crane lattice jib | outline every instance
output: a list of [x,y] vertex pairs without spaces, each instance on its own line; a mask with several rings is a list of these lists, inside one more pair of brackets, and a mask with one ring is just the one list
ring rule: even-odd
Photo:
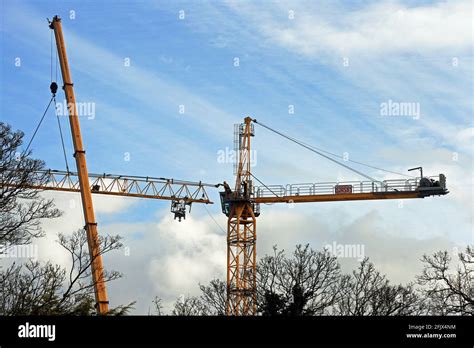
[[[187,203],[199,203],[212,204],[213,202],[209,198],[206,187],[216,187],[217,185],[195,182],[162,178],[135,176],[129,176],[109,174],[96,174],[88,173],[90,190],[94,194],[135,197],[176,201],[178,200]],[[29,183],[26,187],[36,189],[54,191],[80,192],[78,176],[76,172],[72,172],[53,170],[40,170],[32,173],[32,177]],[[14,182],[8,185],[14,186]]]

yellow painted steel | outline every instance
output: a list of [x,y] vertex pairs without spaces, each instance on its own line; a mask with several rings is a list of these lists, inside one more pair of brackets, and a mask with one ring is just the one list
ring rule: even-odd
[[365,200],[404,199],[423,198],[429,196],[448,194],[448,192],[444,187],[422,188],[411,191],[396,190],[388,192],[377,192],[314,194],[290,195],[263,197],[253,196],[253,189],[251,185],[250,158],[250,139],[253,134],[251,126],[252,118],[246,117],[244,121],[244,129],[239,128],[239,148],[238,167],[235,187],[235,191],[230,193],[226,192],[223,201],[228,202],[229,206],[227,233],[227,292],[226,315],[255,315],[257,310],[256,303],[256,218],[259,214],[258,203],[299,203]]
[[64,85],[63,87],[65,94],[68,107],[70,125],[74,148],[74,152],[79,180],[81,196],[90,256],[91,256],[92,279],[94,283],[94,287],[96,306],[98,314],[107,314],[108,310],[108,300],[105,282],[104,281],[104,271],[99,246],[99,240],[91,193],[89,186],[89,181],[84,147],[83,145],[72,80],[68,63],[60,18],[55,16],[50,25],[54,32],[62,76]]
[[331,194],[305,195],[296,195],[277,197],[255,197],[253,200],[257,203],[294,203],[317,202],[343,201],[362,200],[396,199],[422,198],[418,192],[413,191],[411,192],[400,192],[366,193]]
[[254,212],[254,206],[250,200],[250,149],[251,127],[251,117],[245,118],[245,126],[240,143],[239,162],[236,180],[235,190],[232,194],[228,219],[227,232],[227,292],[226,315],[255,315],[257,310],[256,291],[256,218]]
[[[92,194],[132,197],[176,201],[181,201],[187,203],[195,203],[214,204],[210,200],[205,187],[214,187],[218,186],[199,182],[192,182],[161,178],[137,177],[131,177],[120,175],[101,175],[89,173],[89,189]],[[78,173],[52,170],[35,171],[37,181],[27,185],[21,184],[22,187],[27,188],[52,191],[77,192],[81,191],[78,177]],[[10,183],[0,183],[0,186],[17,186],[20,184]]]

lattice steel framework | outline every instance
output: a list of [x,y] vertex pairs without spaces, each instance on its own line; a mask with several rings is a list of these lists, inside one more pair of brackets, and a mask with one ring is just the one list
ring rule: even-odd
[[245,123],[239,131],[239,153],[238,166],[235,190],[229,199],[230,205],[230,211],[228,216],[227,237],[227,296],[226,315],[256,315],[256,218],[251,195],[250,150],[250,138],[254,135],[250,117],[246,117]]
[[[107,174],[96,174],[88,173],[90,191],[95,194],[113,195],[166,200],[179,200],[188,203],[203,203],[212,204],[209,198],[205,187],[216,187],[217,185],[204,183],[161,178]],[[77,172],[70,172],[54,170],[34,171],[34,177],[31,184],[26,187],[30,188],[57,191],[80,192],[79,178]],[[0,185],[11,186],[18,185],[15,183],[0,183]]]

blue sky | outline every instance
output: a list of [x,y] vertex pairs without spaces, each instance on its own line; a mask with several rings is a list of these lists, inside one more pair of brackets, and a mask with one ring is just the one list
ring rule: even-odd
[[[304,141],[339,154],[347,152],[352,159],[403,173],[409,168],[422,165],[428,175],[447,174],[450,194],[446,197],[404,202],[401,207],[399,201],[310,204],[289,209],[285,206],[265,206],[259,221],[259,255],[270,252],[273,243],[289,249],[297,243],[309,242],[318,249],[328,242],[356,242],[366,245],[366,253],[399,282],[411,278],[401,270],[414,266],[423,253],[439,248],[451,248],[472,243],[472,208],[473,68],[472,5],[471,1],[379,1],[269,1],[259,2],[115,1],[1,1],[1,119],[24,131],[28,140],[50,97],[50,32],[45,18],[58,14],[63,18],[63,27],[77,101],[95,103],[95,118],[80,118],[90,172],[168,177],[214,183],[232,180],[232,163],[218,162],[218,152],[233,147],[233,125],[248,115]],[[138,311],[145,313],[154,293],[169,299],[197,290],[189,286],[224,274],[225,238],[203,207],[195,206],[186,223],[174,225],[167,212],[169,203],[118,198],[97,199],[98,221],[104,232],[124,234],[126,245],[133,246],[133,262],[120,256],[109,258],[126,276],[119,287],[130,287],[139,278],[149,289],[139,300]],[[267,184],[279,184],[360,179],[352,174],[257,127],[253,145],[257,152],[256,176]],[[56,120],[52,111],[48,115],[33,144],[34,155],[45,160],[49,168],[64,169]],[[390,101],[419,103],[420,118],[406,116],[390,117],[380,115],[381,104]],[[67,217],[50,228],[51,234],[59,229],[72,229],[74,220],[80,227],[80,210],[70,210],[70,195],[54,194]],[[208,209],[222,227],[227,224],[216,203]],[[188,274],[173,270],[176,264],[201,265]],[[379,179],[398,177],[366,168],[358,168]],[[69,161],[73,165],[69,131],[63,118]],[[414,244],[407,266],[403,249],[408,243]],[[390,244],[390,261],[380,252]],[[143,265],[143,273],[132,275],[137,265]],[[211,192],[212,199],[218,203],[218,192]],[[15,66],[15,58],[21,58],[21,66]],[[290,104],[294,106],[294,115],[288,112]],[[111,285],[113,295],[119,291]]]

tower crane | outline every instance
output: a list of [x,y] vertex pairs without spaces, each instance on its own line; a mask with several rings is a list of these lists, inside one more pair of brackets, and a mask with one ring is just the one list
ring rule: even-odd
[[[217,185],[163,178],[88,173],[84,146],[82,140],[80,125],[72,80],[67,57],[60,16],[55,16],[49,24],[54,33],[63,82],[63,89],[65,93],[68,109],[69,122],[72,136],[77,172],[50,170],[42,170],[31,173],[32,180],[28,184],[11,182],[1,182],[0,187],[18,186],[34,189],[73,192],[80,192],[87,236],[97,313],[106,315],[108,311],[108,300],[104,277],[103,265],[99,245],[99,238],[92,197],[92,193],[96,194],[171,200],[171,211],[179,221],[186,216],[186,207],[191,208],[192,203],[212,204],[206,191],[206,187],[216,187]],[[48,108],[55,95],[58,87],[56,82],[52,82],[50,87],[53,95]],[[18,170],[16,167],[9,170]]]
[[260,203],[296,203],[367,200],[423,198],[424,197],[447,194],[446,179],[443,173],[435,177],[423,177],[421,166],[411,170],[420,169],[420,178],[378,181],[353,169],[350,169],[366,177],[371,181],[363,181],[339,183],[325,183],[303,184],[280,186],[267,186],[260,182],[262,186],[253,186],[253,178],[259,181],[251,172],[251,139],[255,134],[253,124],[257,124],[269,130],[301,145],[349,169],[349,167],[329,157],[309,146],[279,132],[250,117],[246,117],[243,124],[236,125],[234,136],[234,141],[238,155],[235,186],[233,191],[225,181],[224,184],[225,191],[220,193],[222,211],[227,217],[227,292],[226,315],[255,315],[257,310],[256,287],[256,219],[260,214]]

